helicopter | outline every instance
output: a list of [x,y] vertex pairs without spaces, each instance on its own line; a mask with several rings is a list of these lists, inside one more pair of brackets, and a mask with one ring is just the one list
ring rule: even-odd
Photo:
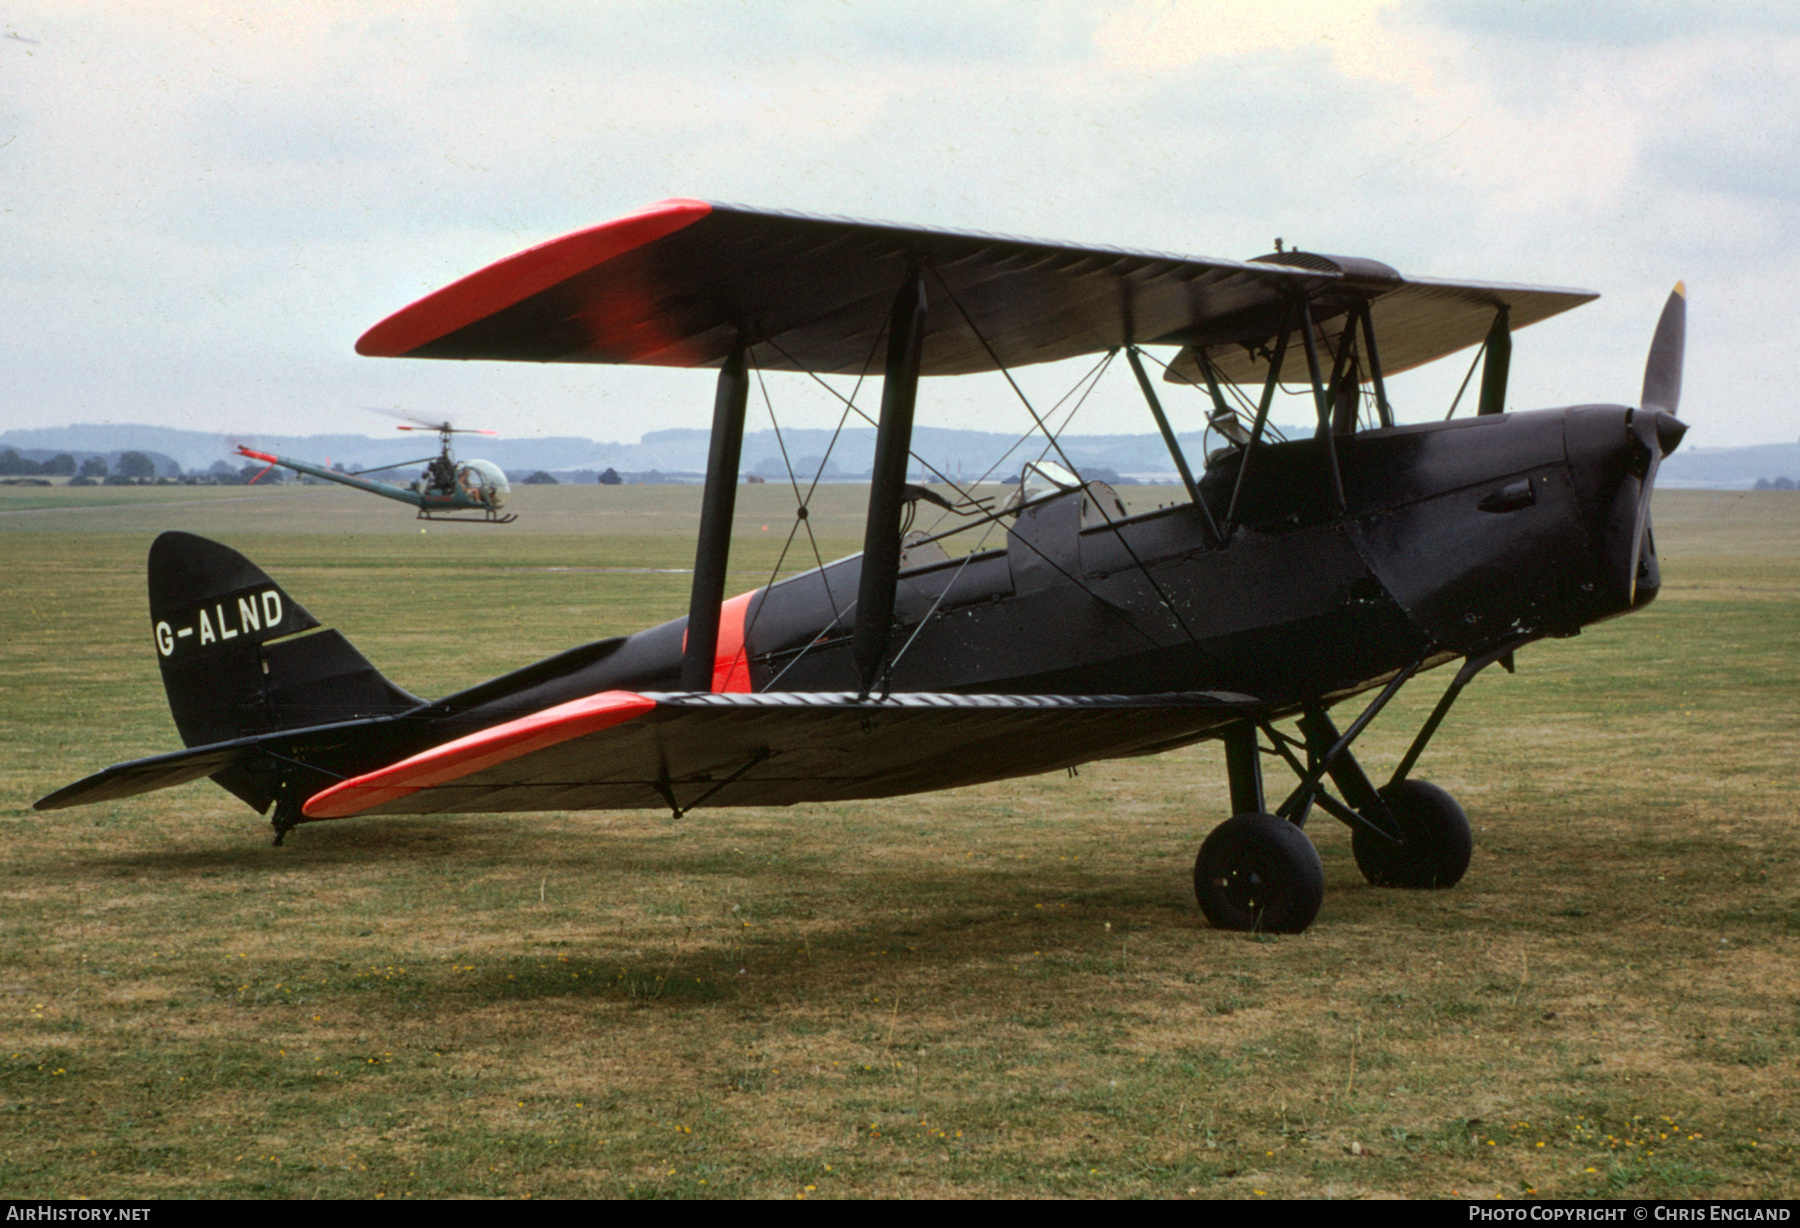
[[[503,470],[492,462],[478,458],[459,462],[452,455],[451,436],[455,434],[495,435],[493,431],[454,427],[448,420],[436,424],[417,419],[417,424],[397,426],[402,431],[435,431],[440,437],[440,452],[437,456],[414,459],[351,473],[238,446],[239,455],[304,474],[407,503],[418,509],[418,519],[503,524],[514,522],[518,515],[501,511],[510,496],[510,485]],[[427,466],[418,479],[405,486],[378,480],[366,480],[363,475],[423,462]],[[444,513],[478,511],[480,516],[453,516]]]

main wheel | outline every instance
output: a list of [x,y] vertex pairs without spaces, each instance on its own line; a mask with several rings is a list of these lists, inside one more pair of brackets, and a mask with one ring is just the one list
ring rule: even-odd
[[1369,882],[1377,886],[1417,889],[1447,888],[1456,884],[1466,872],[1471,858],[1473,843],[1469,821],[1459,804],[1445,790],[1422,780],[1407,779],[1380,789],[1380,794],[1400,826],[1404,842],[1397,846],[1359,827],[1353,829],[1352,848],[1356,862]]
[[1322,902],[1324,886],[1323,868],[1315,846],[1296,825],[1266,813],[1242,813],[1219,825],[1204,841],[1195,864],[1195,890],[1201,910],[1214,927],[1231,930],[1296,933],[1305,930],[1316,916]]

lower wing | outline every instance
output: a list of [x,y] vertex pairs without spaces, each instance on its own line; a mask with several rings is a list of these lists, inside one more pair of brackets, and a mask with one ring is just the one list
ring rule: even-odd
[[1154,753],[1200,740],[1229,722],[1257,716],[1267,705],[1249,696],[1214,691],[1132,696],[901,694],[864,701],[849,693],[665,694],[605,692],[463,737],[318,792],[302,808],[308,820],[360,815],[668,807],[679,814],[698,805],[758,806],[896,796],[1045,772],[1098,759]]

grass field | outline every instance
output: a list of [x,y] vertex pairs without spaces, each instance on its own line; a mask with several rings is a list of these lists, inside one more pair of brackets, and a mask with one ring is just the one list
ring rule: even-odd
[[[1216,747],[914,799],[787,809],[352,820],[307,826],[271,849],[264,820],[210,784],[46,815],[31,800],[107,763],[176,748],[147,631],[142,560],[156,531],[187,528],[240,547],[405,688],[437,695],[575,644],[683,612],[698,492],[690,488],[522,488],[514,527],[428,526],[346,491],[0,488],[0,1193],[8,1197],[847,1196],[1795,1196],[1800,1042],[1800,817],[1789,786],[1800,763],[1800,495],[1663,492],[1655,500],[1666,590],[1649,611],[1522,651],[1516,677],[1492,670],[1472,685],[1419,769],[1462,799],[1478,831],[1473,869],[1454,891],[1404,894],[1364,885],[1340,825],[1314,820],[1329,885],[1321,918],[1306,935],[1273,939],[1207,930],[1191,898],[1191,859],[1228,804]],[[793,521],[790,492],[743,488],[733,588],[764,582]],[[1373,768],[1391,765],[1447,676],[1413,685],[1360,745]],[[859,490],[825,489],[810,520],[826,558],[855,549]]]

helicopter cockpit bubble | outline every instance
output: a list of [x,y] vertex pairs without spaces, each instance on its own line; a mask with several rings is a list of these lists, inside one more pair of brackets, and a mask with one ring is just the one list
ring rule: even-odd
[[503,507],[510,496],[510,485],[503,471],[493,463],[479,458],[459,463],[457,470],[457,481],[460,491],[467,497],[481,502],[492,508]]

